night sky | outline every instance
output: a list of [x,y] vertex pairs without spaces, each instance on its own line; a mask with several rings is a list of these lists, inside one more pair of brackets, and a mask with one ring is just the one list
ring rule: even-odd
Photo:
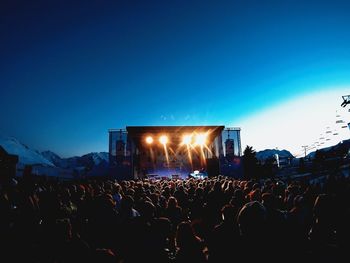
[[311,93],[347,86],[350,82],[350,1],[296,1],[246,1],[127,1],[69,1],[24,1],[6,0],[0,2],[0,134],[12,136],[39,150],[49,149],[63,156],[77,155],[93,151],[106,151],[108,147],[108,128],[122,128],[128,125],[217,125],[238,126],[263,111],[267,111],[276,106]]

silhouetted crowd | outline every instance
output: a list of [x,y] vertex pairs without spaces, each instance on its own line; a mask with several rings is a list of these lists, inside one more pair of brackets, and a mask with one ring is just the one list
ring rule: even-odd
[[307,180],[285,182],[275,179],[245,181],[219,176],[214,178],[178,180],[154,180],[150,179],[126,181],[102,180],[59,181],[45,178],[18,178],[6,186],[1,186],[0,207],[1,262],[48,262],[52,263],[75,262],[177,262],[313,262],[348,262],[348,252],[350,248],[350,179],[332,175],[322,184],[310,185]]

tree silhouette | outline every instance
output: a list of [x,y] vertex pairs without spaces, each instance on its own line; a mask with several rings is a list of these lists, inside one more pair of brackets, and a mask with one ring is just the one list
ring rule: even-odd
[[257,177],[257,173],[258,161],[256,157],[256,151],[252,148],[254,147],[250,146],[247,145],[244,151],[243,160],[244,178],[247,179],[255,178]]

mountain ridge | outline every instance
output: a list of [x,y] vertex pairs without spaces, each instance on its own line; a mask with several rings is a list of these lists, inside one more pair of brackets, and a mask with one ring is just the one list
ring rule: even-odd
[[108,172],[109,154],[106,152],[92,152],[79,156],[75,156],[66,158],[62,158],[57,154],[52,151],[48,150],[40,152],[40,151],[33,149],[24,144],[14,137],[10,137],[0,136],[0,145],[10,154],[18,155],[19,159],[17,167],[18,170],[23,170],[24,166],[29,165],[34,167],[33,171],[37,174],[56,175],[63,173],[72,175],[78,173],[83,173],[86,175],[95,175],[105,174]]
[[266,149],[256,152],[256,158],[263,161],[269,158],[274,157],[275,154],[278,154],[279,158],[294,158],[294,156],[289,151],[285,149],[281,150],[275,149]]

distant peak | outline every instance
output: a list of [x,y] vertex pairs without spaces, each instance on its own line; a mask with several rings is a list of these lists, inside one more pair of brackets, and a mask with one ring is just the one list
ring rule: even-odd
[[295,157],[289,151],[284,149],[280,150],[276,149],[267,149],[259,151],[256,154],[257,159],[263,160],[271,157],[276,154],[277,154],[281,157]]
[[52,151],[48,150],[44,151],[42,151],[41,154],[43,154],[45,156],[51,156],[56,157],[61,159],[61,157],[57,154]]

